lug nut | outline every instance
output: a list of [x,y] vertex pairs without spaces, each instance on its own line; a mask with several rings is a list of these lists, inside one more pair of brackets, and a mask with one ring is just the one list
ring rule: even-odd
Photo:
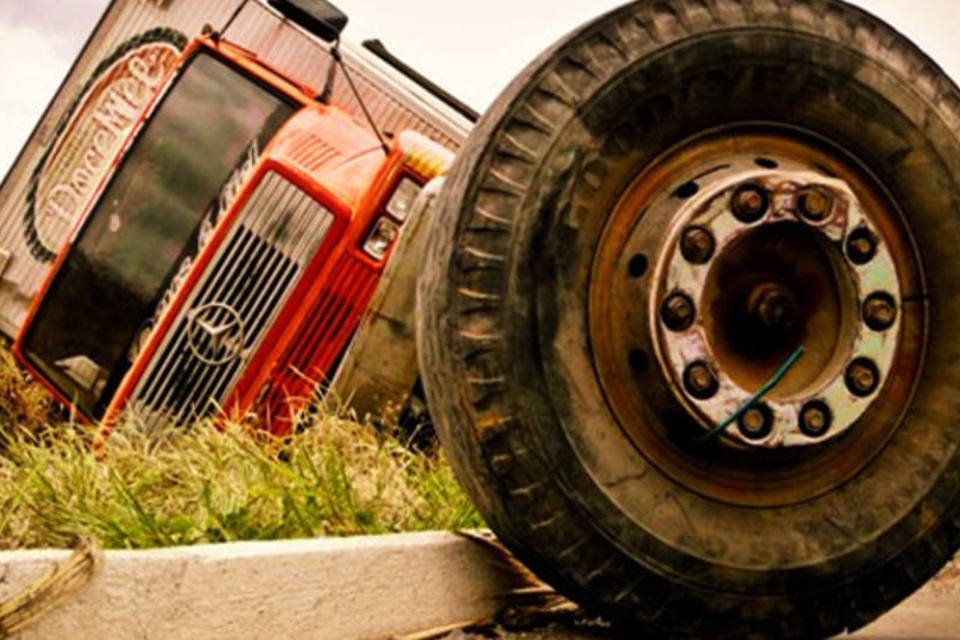
[[823,222],[828,216],[832,208],[832,198],[826,194],[818,190],[812,188],[801,191],[798,196],[799,213],[808,221],[816,223]]
[[878,292],[869,296],[864,304],[863,311],[863,316],[865,324],[871,329],[878,332],[887,330],[892,327],[896,320],[898,311],[896,301],[891,295],[884,292]]
[[744,411],[738,420],[738,427],[742,435],[751,440],[761,440],[769,436],[773,428],[773,413],[769,406],[765,404],[759,404],[751,407]]
[[731,203],[731,209],[735,217],[743,223],[750,224],[759,221],[769,208],[770,199],[767,191],[762,186],[754,184],[744,184],[734,192]]
[[696,317],[696,308],[694,302],[685,294],[677,292],[671,295],[666,299],[661,309],[661,316],[664,323],[670,331],[679,332],[685,331],[693,325]]
[[707,263],[713,257],[716,246],[715,240],[711,234],[707,229],[700,227],[691,227],[685,230],[681,238],[680,246],[682,255],[689,263],[698,265]]
[[704,362],[700,361],[689,365],[685,371],[683,377],[684,385],[688,393],[696,399],[701,400],[707,400],[713,397],[719,390],[719,383],[710,366]]
[[816,438],[825,435],[829,430],[832,424],[832,412],[827,404],[822,401],[816,400],[806,404],[801,411],[800,416],[800,429],[802,433],[810,437]]
[[869,263],[876,255],[878,247],[878,239],[869,229],[862,227],[853,231],[847,239],[846,248],[848,257],[854,264],[861,265]]
[[845,382],[850,392],[859,397],[866,397],[871,395],[877,388],[879,384],[880,374],[876,365],[872,360],[865,358],[858,358],[851,363],[845,374]]

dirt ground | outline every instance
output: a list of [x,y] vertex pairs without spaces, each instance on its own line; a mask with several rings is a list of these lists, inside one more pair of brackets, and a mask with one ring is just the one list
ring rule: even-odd
[[[857,640],[960,640],[960,570],[960,564],[956,560],[943,570],[939,576],[899,606],[856,634],[845,637]],[[458,632],[448,636],[443,640],[636,640],[636,633],[618,632],[601,623],[585,621],[567,625],[559,624],[536,630],[512,633],[501,629],[478,630],[470,632]]]
[[597,625],[568,627],[554,626],[539,630],[510,633],[501,629],[492,629],[481,632],[457,632],[448,636],[443,640],[618,640],[624,636],[614,634],[613,630]]

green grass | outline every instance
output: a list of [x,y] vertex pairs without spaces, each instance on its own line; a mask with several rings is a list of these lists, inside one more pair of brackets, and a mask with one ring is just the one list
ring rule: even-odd
[[62,416],[42,392],[26,381],[7,357],[0,358],[0,427],[4,434],[0,452],[0,548],[67,547],[81,537],[94,536],[106,548],[145,548],[229,541],[360,535],[482,526],[481,520],[440,456],[410,452],[398,438],[340,417],[322,414],[311,428],[282,442],[236,424],[219,431],[211,423],[149,435],[130,425],[121,425],[109,440],[105,453],[98,455],[90,446],[91,430],[62,420]]

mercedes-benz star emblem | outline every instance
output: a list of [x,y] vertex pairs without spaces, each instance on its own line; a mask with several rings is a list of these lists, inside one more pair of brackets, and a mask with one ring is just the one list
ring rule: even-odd
[[243,320],[237,311],[228,305],[220,303],[209,303],[191,310],[188,314],[188,343],[192,352],[201,362],[213,366],[221,366],[243,357],[245,340]]

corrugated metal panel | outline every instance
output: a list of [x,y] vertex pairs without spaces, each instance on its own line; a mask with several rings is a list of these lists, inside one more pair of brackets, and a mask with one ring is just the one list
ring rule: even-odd
[[[105,16],[0,189],[0,251],[12,256],[0,280],[0,331],[10,336],[16,333],[50,265],[33,257],[26,239],[25,221],[32,178],[50,146],[57,140],[60,126],[101,62],[109,58],[124,42],[159,27],[168,27],[191,37],[199,33],[204,24],[223,25],[241,4],[243,0],[114,0]],[[458,148],[471,126],[468,121],[362,49],[344,44],[344,58],[373,114],[384,130],[395,132],[408,128],[417,130],[452,148]],[[246,5],[226,35],[290,76],[319,87],[324,81],[330,57],[324,44],[281,19],[270,9],[254,0]],[[343,79],[335,87],[335,99],[349,109],[359,108]]]
[[[395,133],[407,128],[420,131],[448,147],[458,148],[469,129],[469,123],[461,116],[414,86],[362,48],[345,43],[342,48],[344,59],[354,78],[361,94],[382,129]],[[330,56],[325,45],[293,25],[282,20],[273,10],[258,2],[250,2],[243,10],[225,37],[255,52],[263,60],[294,78],[318,88],[322,87],[326,77]],[[361,108],[343,78],[335,85],[333,100],[359,115]]]
[[332,226],[334,216],[318,202],[279,175],[272,173],[267,176],[241,212],[230,233],[195,287],[134,392],[130,405],[135,412],[168,420],[183,421],[212,413],[235,384],[248,358],[253,355]]

